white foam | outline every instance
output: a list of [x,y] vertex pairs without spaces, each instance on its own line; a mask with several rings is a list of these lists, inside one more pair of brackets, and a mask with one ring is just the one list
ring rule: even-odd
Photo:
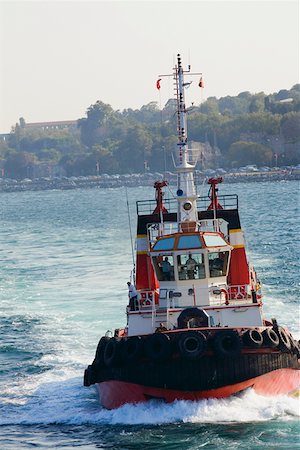
[[107,424],[142,425],[149,424],[154,425],[173,423],[223,423],[230,422],[239,423],[269,421],[274,419],[289,420],[299,417],[299,399],[284,396],[267,398],[256,395],[251,389],[239,396],[223,399],[212,399],[195,402],[189,401],[177,401],[171,404],[167,404],[157,401],[151,401],[147,403],[135,405],[127,404],[115,410],[108,411],[99,405],[96,393],[94,388],[83,388],[81,377],[72,378],[62,379],[62,374],[56,374],[56,380],[51,382],[44,379],[44,383],[40,384],[35,391],[25,394],[20,393],[19,404],[16,404],[16,393],[11,392],[11,396],[6,391],[6,398],[0,399],[0,425],[25,424]]

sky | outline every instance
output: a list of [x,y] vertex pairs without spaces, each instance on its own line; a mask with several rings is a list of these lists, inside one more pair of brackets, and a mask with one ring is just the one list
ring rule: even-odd
[[197,77],[190,79],[194,81],[187,91],[187,103],[199,104],[212,95],[218,98],[228,95],[234,96],[245,91],[271,93],[290,88],[299,81],[299,0],[269,0],[251,1],[247,0],[145,1],[24,1],[0,1],[0,133],[7,133],[22,116],[27,123],[48,121],[73,120],[86,116],[87,108],[99,100],[112,106],[114,110],[137,109],[155,100],[161,109],[168,99],[173,97],[172,78],[163,78],[160,91],[155,88],[158,75],[172,73],[177,53],[181,54],[184,69],[190,63],[192,71],[203,73],[204,89],[199,89]]

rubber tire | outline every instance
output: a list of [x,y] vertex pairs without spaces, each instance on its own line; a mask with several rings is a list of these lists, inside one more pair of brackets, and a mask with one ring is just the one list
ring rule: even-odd
[[201,309],[196,308],[192,307],[194,308],[187,308],[182,311],[177,319],[178,329],[184,329],[188,328],[188,322],[194,318],[196,323],[197,321],[197,326],[198,328],[203,327],[208,327],[208,318],[205,314]]
[[123,343],[121,351],[121,355],[122,359],[125,364],[129,364],[137,361],[140,357],[142,353],[143,342],[141,337],[139,336],[132,336],[134,337],[129,337],[124,340]]
[[230,330],[225,331],[219,331],[214,335],[213,340],[213,347],[215,352],[217,356],[222,358],[227,357],[236,357],[240,354],[242,346],[240,337],[236,331]]
[[151,360],[155,362],[161,362],[167,360],[171,356],[172,350],[170,338],[167,334],[161,333],[156,333],[146,338],[145,343],[145,349],[147,357]]
[[289,352],[290,351],[292,346],[291,343],[290,339],[288,335],[282,327],[279,327],[278,330],[279,342],[280,340],[278,347],[281,351],[285,352]]
[[195,360],[201,357],[207,348],[207,341],[205,336],[203,333],[195,331],[189,331],[180,335],[178,342],[179,352],[182,357],[189,360]]
[[104,366],[111,367],[118,364],[120,359],[120,344],[121,344],[117,339],[113,337],[114,338],[110,338],[105,347],[104,352],[103,358],[104,362]]
[[89,387],[90,385],[95,384],[95,373],[92,365],[89,365],[86,370],[85,368],[84,377],[84,383],[83,383],[85,387]]
[[298,358],[300,358],[300,346],[299,341],[293,339],[292,345],[292,349],[293,353],[297,355]]
[[105,348],[110,338],[106,336],[103,336],[99,341],[98,345],[96,350],[95,357],[93,364],[97,366],[98,367],[104,366],[104,354]]
[[257,330],[253,329],[249,329],[243,334],[242,338],[245,345],[251,348],[259,348],[262,346],[263,342],[263,338],[262,333],[261,333]]
[[279,340],[278,334],[276,333],[274,329],[270,328],[268,328],[263,331],[264,346],[274,348],[278,346],[280,341]]

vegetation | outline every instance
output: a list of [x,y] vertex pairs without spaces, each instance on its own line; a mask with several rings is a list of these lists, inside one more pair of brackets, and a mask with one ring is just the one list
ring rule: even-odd
[[[138,110],[127,109],[123,111],[114,111],[111,106],[98,101],[87,109],[86,117],[79,119],[76,127],[60,129],[44,129],[27,126],[23,117],[13,128],[7,139],[0,142],[0,164],[6,176],[18,179],[36,176],[37,168],[46,167],[49,175],[53,175],[53,169],[68,176],[90,175],[102,173],[126,173],[143,172],[149,168],[153,172],[173,169],[172,154],[176,144],[176,105],[174,100],[169,100],[162,111],[152,102]],[[245,91],[235,97],[227,96],[219,99],[211,97],[198,107],[193,107],[188,109],[189,119],[188,130],[189,140],[206,144],[217,155],[214,160],[205,159],[205,154],[201,161],[207,167],[213,164],[234,167],[248,164],[267,165],[287,165],[298,164],[300,160],[300,84],[288,90],[282,90],[270,96],[260,93],[253,95]]]

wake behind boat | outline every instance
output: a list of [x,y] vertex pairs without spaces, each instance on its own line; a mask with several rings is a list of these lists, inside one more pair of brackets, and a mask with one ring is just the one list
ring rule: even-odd
[[264,395],[274,395],[291,393],[299,389],[300,350],[299,345],[287,328],[279,325],[275,319],[267,320],[263,314],[261,287],[254,269],[247,258],[243,231],[241,227],[237,195],[218,195],[218,185],[223,182],[222,178],[212,178],[208,181],[210,194],[206,197],[197,197],[194,180],[195,152],[188,148],[184,86],[184,76],[191,70],[183,71],[179,54],[173,73],[177,104],[177,128],[178,136],[176,169],[178,178],[176,199],[164,199],[163,188],[168,184],[164,181],[155,182],[156,197],[154,201],[137,201],[137,244],[135,285],[137,292],[127,308],[127,326],[122,329],[116,329],[113,337],[103,336],[99,341],[93,363],[85,371],[84,386],[96,384],[102,405],[109,409],[116,408],[126,403],[140,403],[154,398],[168,401],[226,397],[251,387],[258,393]]

